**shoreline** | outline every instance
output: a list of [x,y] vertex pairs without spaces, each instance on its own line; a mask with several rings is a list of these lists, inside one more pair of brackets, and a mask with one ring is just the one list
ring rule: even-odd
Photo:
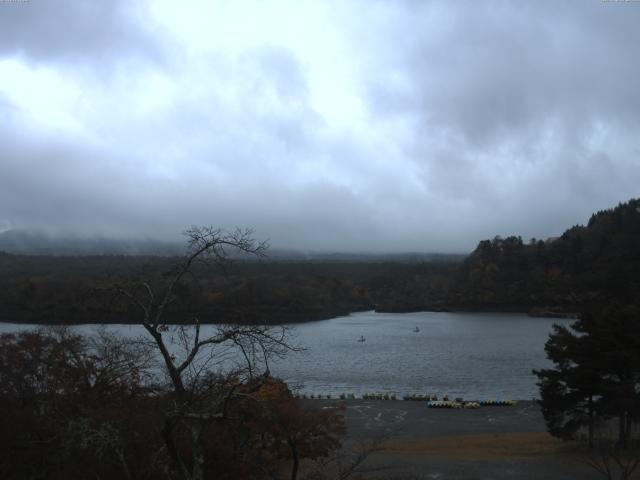
[[495,306],[488,307],[484,306],[465,306],[443,305],[435,307],[427,307],[423,306],[417,307],[406,307],[388,308],[375,306],[374,311],[378,313],[408,313],[427,312],[466,313],[511,313],[524,314],[533,318],[555,318],[578,319],[579,313],[572,311],[568,311],[559,307],[541,306],[531,306],[527,307],[519,306],[507,306],[503,307]]
[[[540,308],[527,309],[523,308],[473,308],[469,307],[405,308],[390,309],[375,306],[366,308],[346,309],[337,309],[325,312],[311,312],[296,314],[284,314],[280,316],[279,321],[274,320],[271,315],[262,321],[219,321],[215,322],[199,321],[200,325],[221,325],[264,326],[295,325],[330,320],[358,313],[371,312],[384,314],[435,313],[480,313],[489,314],[494,313],[498,314],[509,313],[525,315],[532,318],[563,319],[578,319],[580,314],[573,312],[559,312],[554,309]],[[0,319],[0,323],[6,324],[52,326],[110,325],[141,325],[138,321],[111,320],[71,322],[62,323],[58,322],[42,322],[37,319],[14,319],[10,320]],[[195,323],[170,321],[163,324],[175,326],[184,325],[195,325]]]
[[[511,480],[515,478],[543,478],[551,480],[598,479],[597,475],[580,461],[584,453],[576,442],[564,442],[549,435],[539,406],[533,402],[525,400],[512,407],[483,407],[479,409],[440,409],[428,408],[418,402],[387,402],[358,400],[344,403],[344,412],[349,445],[364,445],[378,443],[379,447],[366,460],[365,468],[384,471],[391,478],[441,478],[464,479],[491,478],[495,480]],[[338,406],[339,402],[324,401],[324,407]]]

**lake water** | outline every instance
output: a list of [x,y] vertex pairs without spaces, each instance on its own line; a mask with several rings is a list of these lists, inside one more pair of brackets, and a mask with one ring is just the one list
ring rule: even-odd
[[[272,373],[299,387],[305,393],[338,395],[342,393],[388,392],[402,395],[408,393],[428,393],[473,399],[499,398],[530,399],[539,396],[532,370],[550,366],[544,354],[544,345],[554,323],[569,324],[571,320],[536,318],[510,313],[447,313],[425,312],[402,314],[387,314],[371,312],[360,312],[343,317],[291,326],[294,343],[307,349],[274,363],[271,367]],[[129,336],[145,333],[140,326],[115,325],[109,327]],[[6,323],[0,325],[2,332],[33,327]],[[89,334],[96,326],[85,325],[74,328]],[[363,336],[364,342],[357,341]]]

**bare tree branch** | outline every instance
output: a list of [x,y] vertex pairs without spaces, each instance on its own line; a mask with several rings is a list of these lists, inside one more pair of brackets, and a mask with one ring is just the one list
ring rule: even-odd
[[[162,433],[167,451],[181,476],[189,480],[201,480],[203,475],[203,446],[201,442],[202,433],[210,422],[223,420],[229,412],[229,404],[233,398],[248,394],[239,390],[245,378],[253,378],[260,365],[268,371],[269,358],[282,357],[289,352],[299,350],[288,343],[288,332],[286,328],[228,325],[216,326],[213,333],[203,337],[200,319],[194,316],[192,325],[170,330],[166,317],[167,309],[177,298],[176,292],[179,285],[183,285],[187,277],[195,278],[193,271],[195,264],[212,265],[225,271],[230,259],[235,256],[264,257],[268,246],[266,242],[257,243],[253,238],[253,231],[237,229],[231,233],[217,228],[193,226],[184,232],[187,238],[187,252],[185,258],[162,279],[153,283],[147,280],[127,286],[117,286],[118,294],[141,312],[140,322],[151,337],[170,379],[174,398],[173,408],[167,411]],[[221,367],[228,348],[234,348],[244,363],[243,367],[231,370],[227,367],[228,376],[214,377],[206,367],[217,360]],[[186,461],[176,446],[176,430],[182,426],[191,432],[191,458]],[[174,331],[177,338],[165,332]],[[181,349],[183,354],[177,355],[176,348]]]

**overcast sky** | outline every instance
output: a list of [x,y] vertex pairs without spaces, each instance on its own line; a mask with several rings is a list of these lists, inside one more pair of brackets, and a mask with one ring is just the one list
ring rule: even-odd
[[0,1],[0,229],[25,228],[67,234],[175,239],[190,224],[251,227],[275,247],[328,250],[468,252],[483,238],[512,234],[541,238],[557,235],[571,225],[586,222],[591,212],[640,195],[640,2],[582,1],[281,1],[229,2],[33,0],[26,2]]

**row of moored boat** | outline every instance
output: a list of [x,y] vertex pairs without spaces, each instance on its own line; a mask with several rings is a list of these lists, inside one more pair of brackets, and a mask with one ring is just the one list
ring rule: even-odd
[[[512,406],[518,402],[512,400],[492,399],[467,401],[459,397],[452,400],[446,395],[439,399],[437,395],[429,394],[410,394],[402,396],[402,400],[409,401],[417,401],[426,402],[429,408],[479,408],[482,406]],[[375,392],[371,393],[365,393],[358,397],[352,393],[343,393],[336,397],[329,394],[324,395],[318,394],[298,394],[295,398],[306,399],[332,399],[337,398],[341,400],[355,400],[359,399],[368,400],[398,400],[399,398],[395,393],[381,392]]]

